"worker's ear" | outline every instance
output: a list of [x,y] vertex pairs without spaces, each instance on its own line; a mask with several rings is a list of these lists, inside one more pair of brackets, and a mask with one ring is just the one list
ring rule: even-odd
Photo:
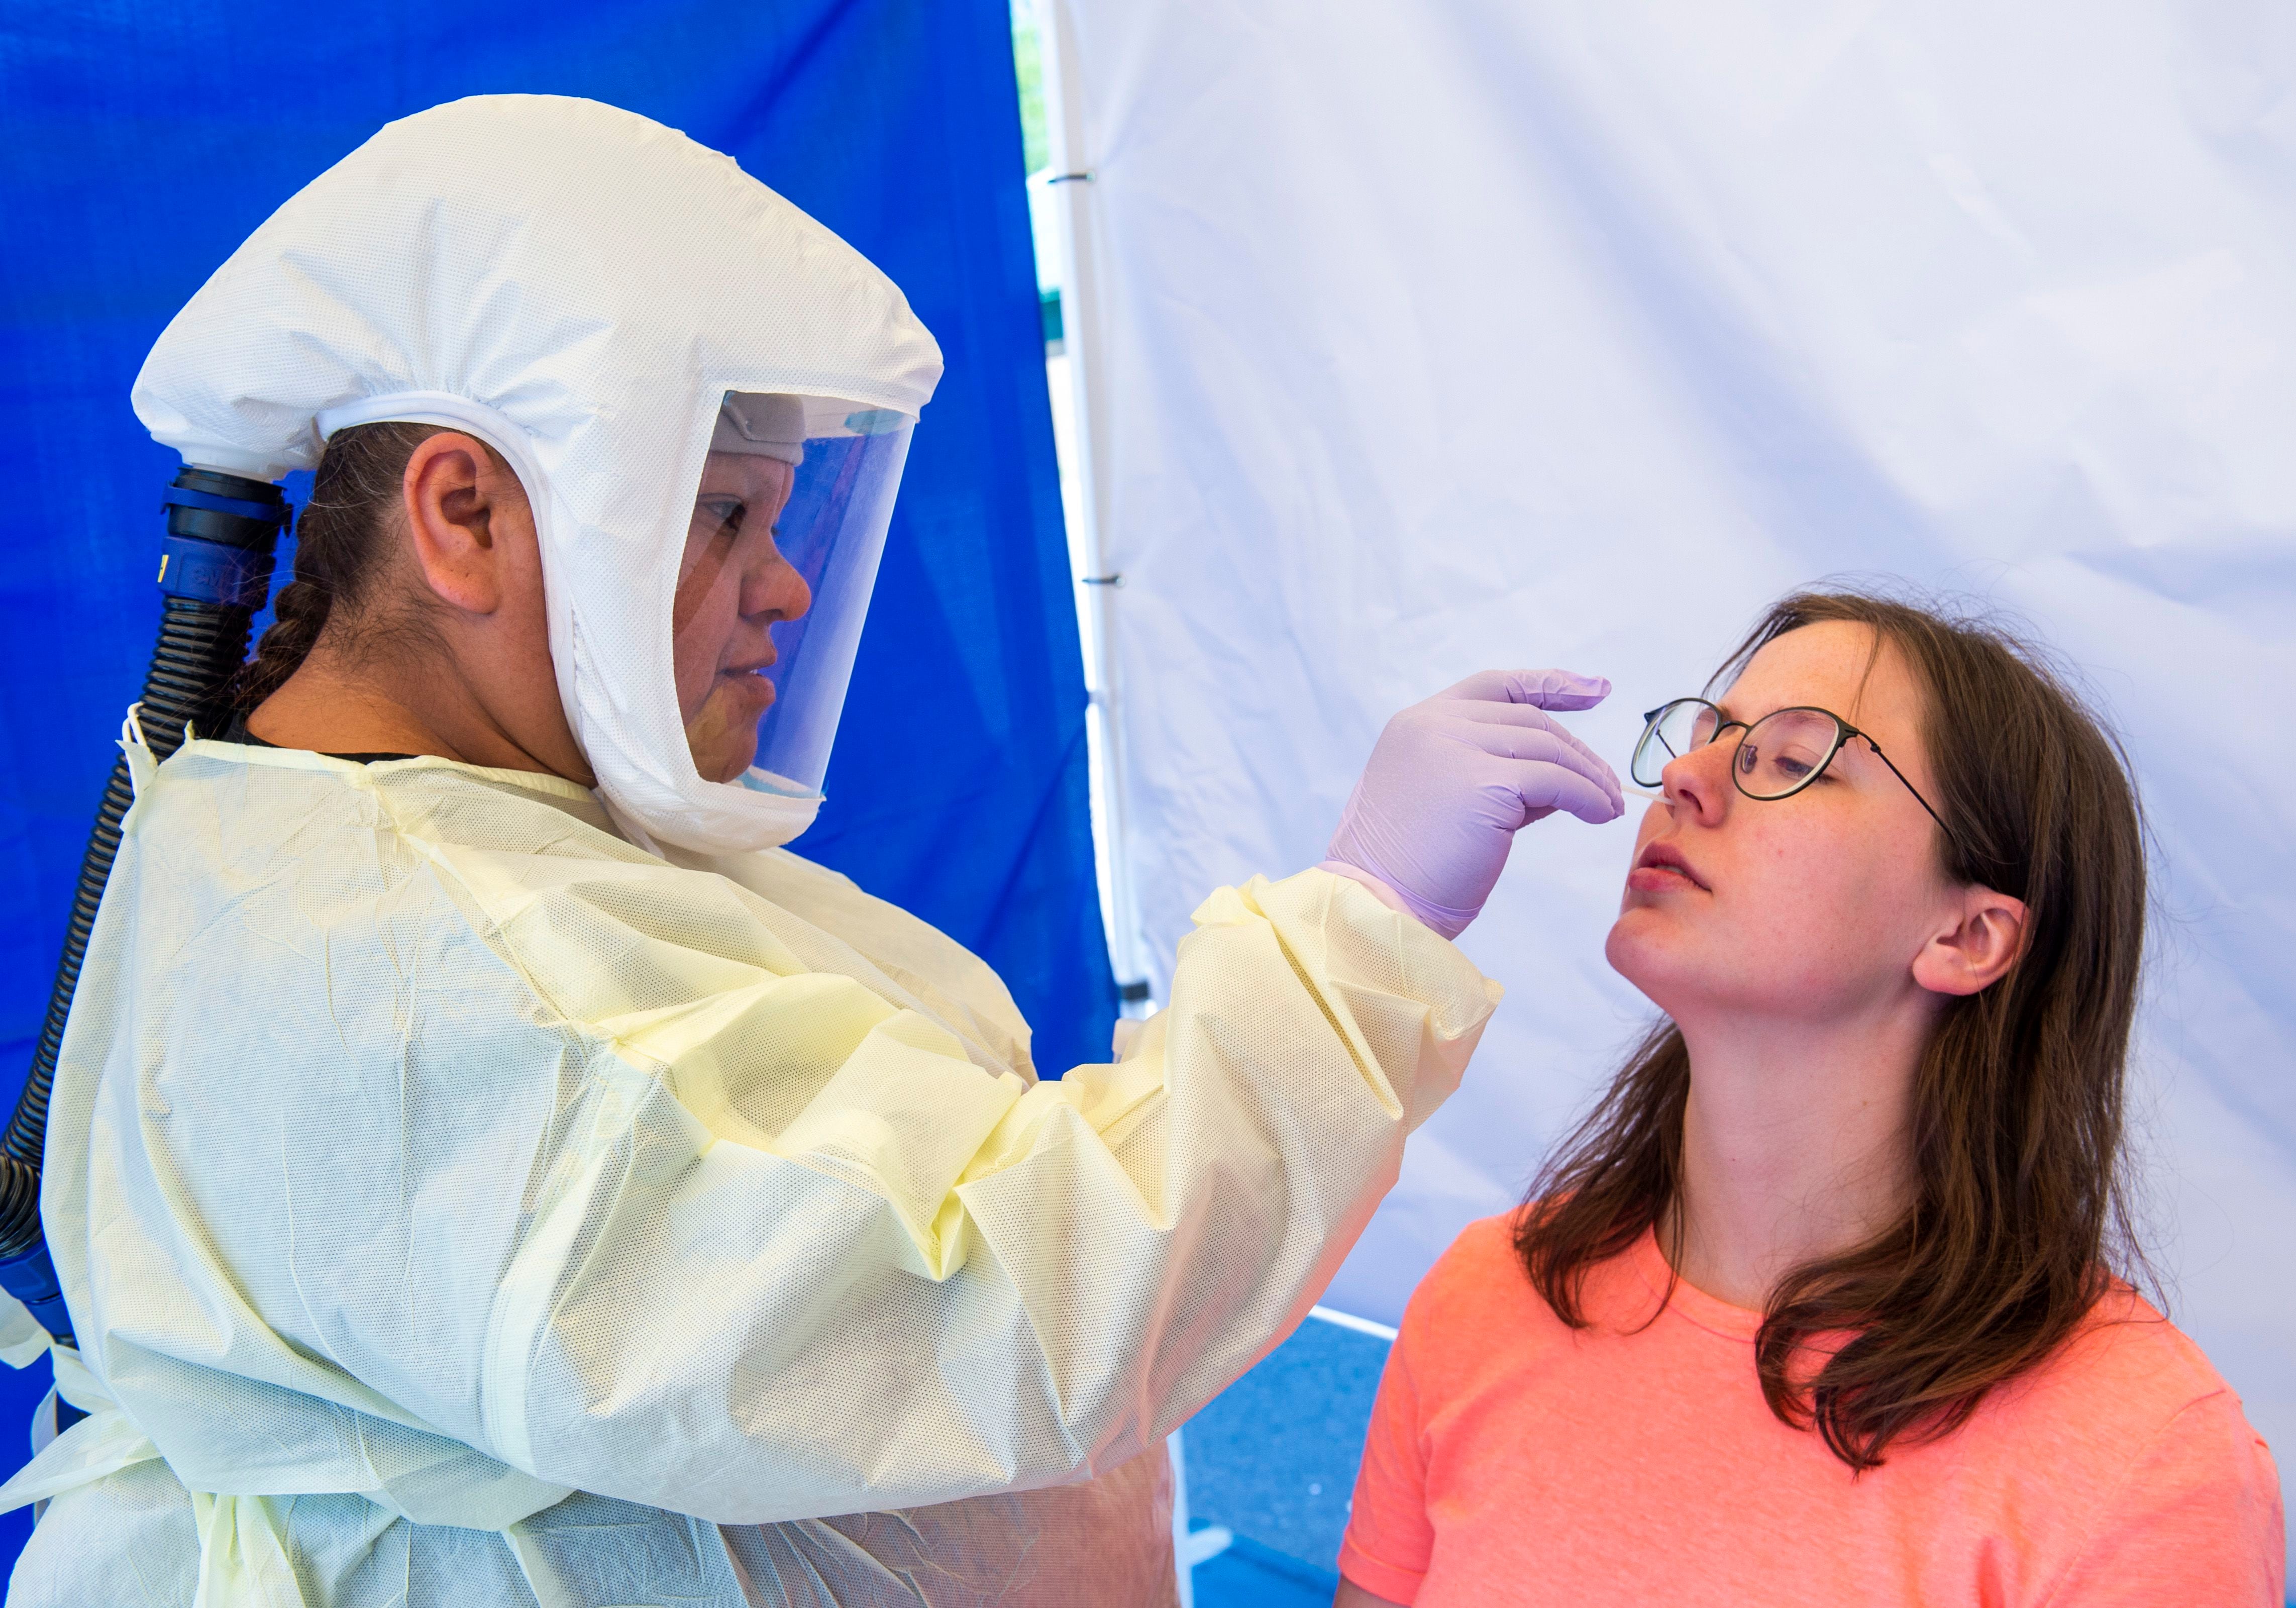
[[489,616],[504,605],[510,567],[520,560],[512,546],[532,547],[535,539],[530,506],[517,477],[476,438],[445,431],[423,439],[409,457],[402,480],[402,503],[412,554],[430,591],[442,603],[466,613]]

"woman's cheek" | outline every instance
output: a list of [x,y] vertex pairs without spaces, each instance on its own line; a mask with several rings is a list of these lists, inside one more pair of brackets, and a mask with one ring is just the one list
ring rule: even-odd
[[716,687],[719,665],[723,657],[726,634],[717,624],[716,596],[701,598],[688,618],[675,628],[673,642],[673,676],[682,720],[690,724],[699,717]]
[[1872,844],[1857,834],[1838,834],[1806,820],[1801,832],[1768,845],[1748,868],[1745,891],[1759,918],[1744,935],[1750,957],[1758,957],[1782,978],[1799,979],[1797,986],[1827,993],[1844,984],[1855,986],[1870,966],[1880,917],[1898,907],[1898,895],[1876,862]]

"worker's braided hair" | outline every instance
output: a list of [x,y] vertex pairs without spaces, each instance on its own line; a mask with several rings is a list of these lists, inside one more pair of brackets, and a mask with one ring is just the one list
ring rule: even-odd
[[[337,602],[355,611],[388,552],[385,536],[397,515],[406,464],[414,449],[439,427],[405,422],[388,422],[346,428],[330,437],[316,472],[312,494],[297,521],[294,577],[275,600],[275,622],[265,632],[253,658],[238,670],[230,690],[230,702],[240,710],[253,710],[294,675],[325,629]],[[337,619],[339,632],[348,621]]]

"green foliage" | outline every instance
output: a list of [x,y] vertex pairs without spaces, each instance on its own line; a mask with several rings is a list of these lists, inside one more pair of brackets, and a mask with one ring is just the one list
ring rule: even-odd
[[1039,37],[1029,0],[1014,0],[1011,11],[1014,61],[1019,91],[1026,171],[1032,175],[1049,164],[1049,141],[1046,128]]

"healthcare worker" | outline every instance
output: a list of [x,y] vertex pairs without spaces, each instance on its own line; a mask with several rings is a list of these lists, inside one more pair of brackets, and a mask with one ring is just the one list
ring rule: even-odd
[[882,274],[725,158],[639,117],[576,99],[487,96],[391,124],[264,223],[171,323],[135,384],[137,414],[190,463],[266,480],[317,463],[317,486],[243,731],[193,740],[160,766],[126,732],[136,786],[55,1079],[42,1204],[80,1350],[57,1352],[59,1391],[86,1411],[0,1497],[50,1500],[12,1582],[15,1604],[1162,1604],[1174,1596],[1164,1438],[1303,1316],[1396,1172],[1402,1139],[1455,1086],[1498,991],[1447,939],[1480,905],[1519,826],[1557,806],[1597,822],[1620,813],[1615,780],[1534,706],[1583,708],[1604,689],[1557,673],[1490,674],[1391,722],[1324,868],[1212,893],[1178,955],[1169,1003],[1124,1060],[1036,1081],[1023,1021],[989,969],[936,931],[781,848],[810,823],[911,428],[939,376],[937,348]]

